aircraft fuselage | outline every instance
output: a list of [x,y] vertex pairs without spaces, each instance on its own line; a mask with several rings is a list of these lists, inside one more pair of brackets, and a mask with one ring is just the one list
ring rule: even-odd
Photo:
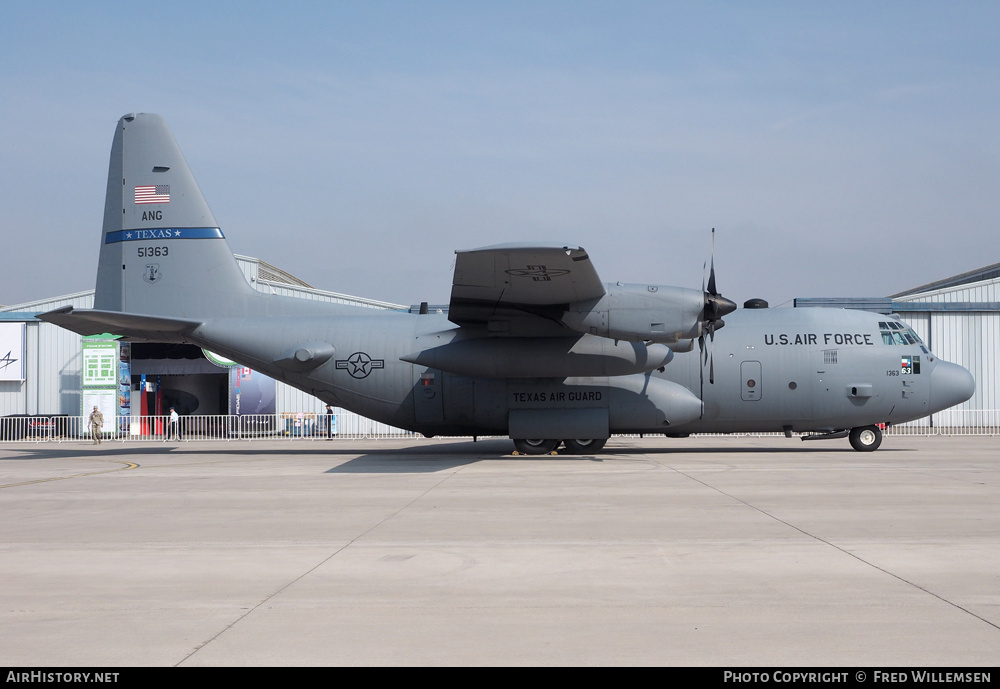
[[[828,309],[742,309],[728,316],[726,324],[706,346],[714,364],[714,381],[699,349],[675,354],[668,363],[649,372],[620,375],[506,377],[490,363],[497,358],[497,338],[472,338],[469,347],[490,342],[493,356],[479,362],[487,376],[465,375],[402,361],[407,355],[471,338],[440,314],[379,313],[368,309],[324,317],[272,316],[265,319],[211,320],[190,335],[197,344],[243,362],[333,404],[392,425],[430,435],[507,435],[511,415],[599,410],[607,413],[606,432],[683,434],[701,432],[829,431],[882,422],[902,424],[965,400],[971,377],[960,367],[939,360],[900,322],[877,313]],[[328,343],[330,357],[311,370],[294,370],[311,364],[296,360],[293,353],[314,343]],[[502,341],[513,357],[528,360],[539,355],[536,342],[513,338]]]

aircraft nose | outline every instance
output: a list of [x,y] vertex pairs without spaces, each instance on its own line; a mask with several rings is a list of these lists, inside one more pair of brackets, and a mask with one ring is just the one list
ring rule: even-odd
[[963,367],[949,362],[939,360],[932,373],[931,380],[930,402],[934,411],[939,411],[961,403],[971,398],[975,391],[975,381],[971,373]]

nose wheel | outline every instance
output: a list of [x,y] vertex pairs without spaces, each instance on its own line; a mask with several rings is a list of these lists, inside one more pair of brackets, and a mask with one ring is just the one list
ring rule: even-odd
[[873,426],[856,427],[851,430],[849,436],[850,443],[855,450],[861,452],[870,452],[875,450],[880,446],[882,439],[882,432],[877,426]]

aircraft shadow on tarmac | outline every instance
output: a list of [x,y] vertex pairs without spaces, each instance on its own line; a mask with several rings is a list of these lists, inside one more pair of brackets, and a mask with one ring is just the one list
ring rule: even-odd
[[[634,459],[640,456],[658,455],[675,457],[689,455],[807,454],[830,453],[856,456],[849,446],[827,443],[790,443],[784,447],[778,438],[774,445],[764,446],[739,445],[729,440],[718,446],[690,446],[680,441],[673,447],[644,447],[639,439],[634,446],[610,445],[599,455],[513,455],[509,439],[491,438],[474,441],[438,443],[417,440],[410,446],[364,450],[362,445],[370,441],[342,441],[289,445],[278,448],[235,445],[223,448],[216,447],[206,448],[199,443],[126,445],[106,443],[103,447],[85,449],[68,445],[53,447],[0,447],[12,451],[0,461],[50,459],[86,459],[128,461],[142,466],[144,459],[191,456],[204,458],[209,462],[232,458],[261,459],[271,457],[309,458],[351,456],[347,461],[327,469],[324,473],[429,473],[443,471],[483,461],[497,460],[525,462],[612,462],[617,458]],[[883,446],[883,452],[904,451]]]

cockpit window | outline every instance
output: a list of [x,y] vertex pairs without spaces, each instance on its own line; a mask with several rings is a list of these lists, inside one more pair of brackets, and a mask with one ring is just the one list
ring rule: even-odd
[[880,332],[884,344],[889,345],[918,345],[923,343],[912,328],[907,328],[901,323],[894,321],[888,321],[886,322],[879,322]]

